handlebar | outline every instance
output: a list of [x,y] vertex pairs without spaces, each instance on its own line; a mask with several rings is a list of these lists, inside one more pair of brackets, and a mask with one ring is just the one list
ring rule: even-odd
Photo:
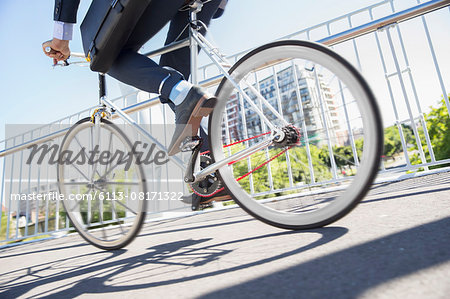
[[[69,57],[61,63],[57,63],[54,65],[52,66],[67,66],[71,64],[77,64],[86,63],[87,61],[85,56],[84,53],[75,52],[71,52]],[[68,60],[69,58],[73,58],[72,57],[80,58],[84,60],[85,61],[78,61],[69,63]],[[49,47],[45,47],[45,52],[49,53],[56,52],[55,50],[48,46]]]
[[71,52],[70,56],[72,57],[83,58],[81,59],[86,59],[86,58],[84,53],[75,52]]

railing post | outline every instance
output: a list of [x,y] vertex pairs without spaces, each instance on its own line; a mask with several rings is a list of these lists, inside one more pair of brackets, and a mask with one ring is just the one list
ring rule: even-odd
[[[354,50],[356,57],[358,70],[362,70],[361,62],[359,53],[356,41],[355,39],[352,39],[352,42]],[[354,28],[353,27],[351,19],[351,15],[348,16],[348,21],[350,28]]]
[[[20,164],[19,175],[18,190],[18,194],[21,194],[22,190],[22,179],[23,159],[23,151],[21,151],[20,156],[20,161],[19,166]],[[19,230],[20,210],[20,200],[17,200],[16,211],[16,227],[15,238],[18,238]],[[24,141],[24,135],[22,135],[22,144]]]
[[433,149],[429,136],[428,131],[422,109],[419,100],[416,87],[408,57],[406,51],[402,36],[402,34],[399,26],[396,26],[399,39],[402,50],[403,56],[405,60],[406,65],[406,69],[408,74],[409,81],[410,81],[413,94],[416,104],[416,106],[418,110],[420,120],[423,128],[426,141],[431,159],[432,162],[435,162],[435,158]]
[[[442,92],[449,116],[450,116],[450,108],[449,95],[447,92],[443,79],[442,75],[437,59],[433,43],[431,39],[431,38],[426,20],[424,16],[421,16],[422,21],[424,28],[428,44],[432,57],[434,65]],[[449,8],[449,14],[450,12],[450,6]],[[433,160],[434,158],[434,152],[433,154]],[[419,3],[421,2],[418,0],[418,4]]]
[[[272,174],[271,163],[270,161],[267,165],[268,176],[269,180],[269,184],[270,190],[274,190],[273,179]],[[254,78],[256,86],[257,91],[260,93],[261,90],[258,77],[257,72],[254,73]],[[267,131],[267,127],[264,121],[260,118],[260,120],[262,127],[262,133]],[[270,157],[268,148],[266,148],[265,151],[265,155],[267,160],[270,160]],[[261,99],[258,100],[260,110],[263,111],[263,108]]]
[[[11,163],[10,182],[10,188],[9,197],[7,198],[8,202],[7,209],[7,219],[6,236],[6,240],[9,240],[10,238],[11,215],[11,204],[12,206],[11,199],[11,195],[13,192],[13,180],[12,180],[14,172],[14,155],[12,155],[11,158]],[[15,139],[17,138],[12,138],[13,146],[15,146]]]
[[324,101],[323,96],[321,90],[319,78],[316,71],[315,66],[313,71],[316,85],[317,99],[319,101],[322,118],[328,146],[331,166],[333,177],[333,179],[337,179],[337,167],[333,151],[333,146],[331,140],[329,128],[327,122],[326,113],[324,112],[328,111],[325,100]]
[[[25,232],[25,236],[28,236],[29,218],[30,220],[31,218],[29,211],[30,213],[30,202],[28,199],[26,202],[26,213],[25,211],[26,217],[26,221]],[[28,169],[28,180],[27,193],[31,193],[31,164],[30,162]],[[30,138],[32,141],[33,137],[33,131],[31,131],[30,134]],[[36,203],[36,202],[37,201],[33,202]]]
[[[310,175],[310,184],[314,184],[315,182],[315,177],[310,148],[309,140],[304,112],[303,104],[301,96],[300,89],[299,80],[295,63],[296,62],[292,61],[291,65],[293,69],[294,78],[295,82],[295,88],[299,107],[301,122],[302,120],[302,134],[305,138],[303,140],[306,146],[306,152],[308,160],[308,164]],[[311,102],[312,100],[312,96],[310,100]]]
[[342,83],[339,79],[338,86],[339,84],[340,95],[343,107],[346,120],[349,139],[353,154],[354,158],[355,166],[359,166],[359,158],[357,153],[356,144],[355,144],[353,131],[351,127],[348,111],[343,89],[342,84]]
[[[282,106],[281,99],[280,84],[279,86],[278,74],[275,69],[275,67],[272,67],[272,72],[273,72],[275,88],[276,92],[277,104],[280,115],[284,118],[283,108]],[[291,188],[293,186],[293,182],[292,169],[290,161],[289,151],[286,151],[285,153],[287,165],[289,184]]]
[[[3,211],[3,205],[5,193],[5,177],[6,161],[6,157],[3,158],[2,177],[1,184],[0,203],[0,210],[1,208],[0,215],[0,230],[1,232],[2,225]],[[7,212],[5,208],[5,217],[7,217]],[[5,149],[6,147],[6,141],[5,143]]]
[[[38,201],[36,204],[36,209],[35,226],[35,233],[33,234],[38,234],[39,232],[39,225],[38,227],[39,219],[39,206],[40,202]],[[40,185],[41,169],[41,165],[38,165],[37,182],[37,193],[41,192],[40,191]],[[41,128],[39,131],[39,136],[41,132]]]
[[[243,97],[238,93],[236,93],[237,99],[238,97],[239,104],[241,108],[241,113],[243,128],[244,135],[244,139],[248,139],[248,133],[247,122],[245,112],[246,114]],[[250,173],[249,177],[250,189],[251,194],[255,193],[253,177],[253,173]],[[247,168],[248,172],[251,172],[252,168],[251,156],[246,158],[247,162]],[[244,143],[246,147],[248,147],[250,142],[246,141]],[[240,88],[243,90],[245,89]]]
[[[381,46],[380,40],[377,32],[374,32],[378,51],[384,72],[390,98],[393,109],[395,120],[395,125],[397,125],[404,155],[407,166],[411,165],[408,153],[407,152],[407,148],[404,135],[403,136],[403,131],[400,124],[400,120],[397,108],[394,97],[391,83],[389,79],[386,63]],[[372,20],[373,18],[372,11],[370,11],[370,16]],[[387,28],[382,28],[378,30],[381,31],[385,30]]]
[[[411,108],[408,97],[405,84],[400,67],[396,52],[393,44],[392,37],[390,32],[390,28],[386,28],[386,32],[391,52],[393,58],[397,76],[399,80],[403,96],[407,109],[411,126],[413,130],[421,159],[423,165],[427,162],[425,156],[422,145],[413,114]],[[408,150],[405,147],[404,150]],[[396,26],[398,25],[393,25]]]

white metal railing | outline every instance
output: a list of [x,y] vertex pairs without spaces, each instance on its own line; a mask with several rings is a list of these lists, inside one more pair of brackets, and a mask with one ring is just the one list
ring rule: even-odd
[[[1,194],[0,205],[6,208],[6,215],[2,216],[3,221],[0,225],[0,232],[4,232],[0,237],[0,242],[8,242],[33,237],[44,236],[55,233],[70,230],[68,217],[61,216],[62,207],[59,200],[25,201],[13,200],[7,195],[16,194],[37,193],[50,194],[57,191],[57,180],[49,169],[49,165],[39,165],[36,169],[32,169],[32,165],[26,165],[26,159],[30,152],[29,146],[46,143],[51,145],[59,143],[72,124],[85,117],[91,115],[98,106],[94,106],[43,126],[39,126],[20,135],[9,137],[2,141],[4,150],[1,151],[3,162],[0,190]],[[148,98],[148,94],[137,91],[110,100],[138,122],[148,124],[155,122],[155,126],[161,126],[168,123],[173,123],[173,114],[167,106],[159,104],[159,98]],[[173,177],[173,173],[169,176],[168,171],[154,165],[150,165],[149,169],[146,169],[147,183],[152,185],[155,190],[164,184],[168,186]],[[155,217],[166,211],[176,211],[187,210],[185,205],[174,200],[162,203],[156,202],[152,209]],[[179,169],[180,185],[182,181],[182,170]],[[151,132],[153,128],[148,125],[144,127]],[[135,135],[134,140],[140,140],[141,136]],[[31,180],[30,175],[31,171],[35,172]],[[120,120],[115,122],[121,124]],[[159,182],[155,183],[157,177]]]
[[[361,64],[360,53],[357,43],[360,37],[373,36],[375,41],[373,46],[377,49],[378,59],[384,71],[382,75],[385,79],[385,85],[380,88],[387,88],[395,119],[394,123],[398,129],[406,162],[406,166],[402,170],[416,170],[422,167],[426,169],[431,166],[448,164],[450,159],[436,161],[424,116],[424,108],[418,96],[416,85],[412,72],[413,68],[409,61],[404,41],[401,24],[410,20],[420,18],[425,34],[424,42],[428,46],[436,76],[448,111],[450,111],[449,92],[449,87],[445,85],[442,73],[425,15],[429,14],[437,10],[445,9],[449,11],[450,0],[433,0],[422,3],[418,0],[416,6],[400,11],[395,11],[395,0],[386,0],[350,13],[285,36],[279,39],[302,39],[311,40],[313,31],[325,31],[327,36],[315,40],[330,46],[337,46],[347,42],[351,43],[355,60],[354,62],[362,73],[367,76],[372,70],[365,71]],[[407,123],[412,129],[419,153],[421,163],[412,165],[408,153],[407,145],[402,126]],[[224,76],[219,75],[215,65],[211,63],[200,68],[199,73],[203,75],[202,79],[208,87],[218,85]],[[361,25],[353,26],[353,18],[364,13],[369,16],[367,22]],[[376,19],[374,11],[378,8],[390,8],[391,14]],[[398,112],[400,100],[403,100],[408,113],[407,118],[402,118]],[[347,28],[335,34],[332,29],[335,24],[342,24],[342,20],[347,22]],[[229,61],[236,62],[249,51],[243,51],[228,57]],[[399,84],[401,95],[395,98],[392,85],[394,80]],[[425,140],[421,140],[418,130],[418,126],[423,127]],[[427,145],[430,158],[428,162],[422,145]],[[393,72],[388,71],[388,58],[392,60]],[[384,33],[387,47],[383,47],[381,40]],[[394,41],[393,32],[397,35]],[[386,171],[383,163],[382,170]],[[400,61],[404,61],[403,68]],[[352,143],[352,150],[356,150]],[[381,86],[372,86],[373,89]],[[407,74],[405,79],[402,74]],[[450,28],[440,29],[444,31]],[[339,49],[334,49],[339,53]],[[351,56],[348,52],[346,56]]]
[[[379,62],[384,72],[382,76],[386,79],[383,88],[388,89],[389,99],[396,118],[394,122],[397,127],[401,138],[406,165],[399,170],[403,171],[450,163],[450,159],[436,160],[430,138],[427,129],[422,106],[416,88],[416,84],[403,39],[402,24],[414,19],[421,21],[425,34],[425,40],[432,58],[434,71],[439,83],[448,111],[450,111],[447,91],[449,87],[445,83],[440,64],[436,54],[435,47],[428,24],[428,19],[433,17],[430,13],[437,10],[448,10],[450,0],[435,0],[422,3],[418,0],[416,5],[403,11],[395,11],[395,0],[386,0],[351,13],[291,34],[281,39],[310,39],[316,30],[325,30],[325,36],[314,40],[337,48],[341,44],[350,43],[356,64],[364,74],[365,70],[358,45],[358,39],[371,35],[374,39],[374,47],[377,51]],[[69,126],[85,116],[90,115],[95,106],[62,119],[19,135],[8,138],[0,142],[0,156],[3,160],[3,168],[1,172],[0,206],[6,206],[6,214],[0,224],[0,232],[4,231],[6,226],[6,235],[0,237],[0,243],[62,231],[69,230],[69,222],[65,219],[58,219],[59,213],[52,213],[52,209],[58,211],[60,202],[53,203],[48,201],[34,207],[34,211],[27,205],[21,219],[20,206],[12,207],[10,201],[5,196],[6,190],[5,173],[11,178],[16,177],[22,190],[31,190],[36,182],[31,183],[29,172],[24,166],[23,154],[30,145],[48,142],[61,138],[66,132]],[[113,102],[123,108],[128,113],[143,123],[151,123],[154,109],[160,110],[160,121],[165,124],[171,122],[171,112],[166,113],[165,105],[160,105],[157,97],[140,99],[137,91],[113,100]],[[222,78],[212,63],[199,68],[198,77],[201,85],[209,88],[216,86]],[[408,124],[413,130],[422,163],[415,165],[411,164],[402,124]],[[37,184],[37,188],[45,187],[47,192],[56,186],[54,178],[45,177],[46,171],[42,168]],[[368,15],[368,19],[363,25],[353,26],[354,18],[362,14]],[[403,100],[408,112],[407,118],[402,118],[398,112],[398,103]],[[376,9],[387,7],[392,12],[376,19]],[[249,51],[243,51],[227,58],[234,63]],[[175,48],[171,47],[146,53],[153,57]],[[342,20],[347,23],[347,28],[334,32],[335,25],[342,24]],[[399,87],[400,99],[394,95],[393,80]],[[419,125],[424,129],[423,135],[426,140],[421,140],[417,127]],[[427,162],[422,144],[427,146],[430,158]],[[189,46],[186,41],[181,41],[173,47]],[[386,170],[383,163],[381,172],[389,172],[393,170]],[[352,150],[356,152],[355,144],[352,144]],[[178,207],[167,207],[168,211]],[[395,70],[390,73],[390,67]],[[385,44],[381,43],[384,37]],[[443,43],[448,41],[438,40]]]

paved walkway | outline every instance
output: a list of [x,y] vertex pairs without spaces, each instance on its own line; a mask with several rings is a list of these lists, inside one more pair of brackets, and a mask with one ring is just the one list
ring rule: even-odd
[[209,213],[187,218],[148,224],[138,238],[125,249],[114,252],[105,252],[88,245],[77,235],[0,250],[0,298],[36,298],[43,297],[66,298],[74,297],[137,298],[353,298],[450,298],[450,173],[441,173],[424,177],[375,186],[368,197],[350,214],[343,219],[323,229],[297,232],[286,231],[266,225],[252,218],[239,209]]

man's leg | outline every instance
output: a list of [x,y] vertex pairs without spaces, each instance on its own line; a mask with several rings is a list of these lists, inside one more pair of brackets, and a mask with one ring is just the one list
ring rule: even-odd
[[[160,65],[170,67],[182,73],[185,78],[188,79],[190,75],[190,49],[186,47],[181,49],[162,55],[160,61]],[[178,11],[171,21],[165,44],[167,45],[173,42],[176,38],[183,39],[187,38],[189,34],[188,29],[187,29],[179,36],[189,21],[189,11]],[[212,0],[204,5],[197,17],[200,20],[208,26],[213,16],[217,10],[222,0]],[[203,35],[207,32],[203,27],[200,31]]]
[[[198,129],[200,120],[211,112],[215,104],[216,99],[208,95],[202,90],[197,87],[193,87],[183,80],[183,76],[177,71],[163,68],[143,55],[137,53],[140,47],[160,30],[167,22],[171,20],[172,35],[176,31],[181,32],[187,23],[185,19],[181,20],[178,10],[185,0],[175,0],[169,5],[163,0],[153,0],[148,7],[138,22],[126,45],[108,73],[113,77],[123,82],[148,92],[160,94],[161,102],[169,104],[173,110],[176,106],[176,129],[169,148],[169,156],[179,152],[179,145],[187,136],[191,136]],[[182,60],[189,59],[189,48],[186,57],[177,57]],[[170,99],[173,90],[177,91],[174,98]]]
[[[191,73],[190,66],[190,49],[186,47],[181,49],[162,55],[160,61],[160,66],[167,66],[181,72],[186,79],[188,79]],[[189,11],[178,11],[172,20],[171,19],[169,30],[166,38],[165,45],[170,44],[178,38],[181,40],[187,38],[189,34],[188,28],[184,30],[189,21]],[[204,5],[201,11],[197,16],[198,20],[200,20],[208,26],[211,20],[218,8],[222,0],[213,0]],[[200,135],[203,141],[201,152],[209,151],[209,144],[208,140],[207,129],[202,126],[200,130]],[[207,32],[203,27],[200,31],[203,35]]]
[[[162,67],[169,67],[181,73],[187,81],[190,75],[190,49],[187,47],[162,55],[160,61],[159,66],[152,60],[136,52],[170,21],[170,26],[166,40],[166,45],[174,41],[179,35],[181,39],[188,37],[188,28],[182,33],[189,21],[189,15],[188,11],[178,11],[184,2],[183,0],[177,0],[173,1],[169,4],[164,0],[153,0],[140,19],[123,50],[109,71],[108,74],[122,82],[148,92],[161,94],[161,102],[169,104],[173,110],[175,105],[169,99],[169,95],[173,88],[182,78],[178,73]],[[208,25],[212,17],[217,10],[221,0],[215,0],[206,3],[198,15],[198,19]],[[205,34],[205,29],[203,28],[200,33]],[[165,83],[161,85],[162,80],[166,80]]]
[[179,73],[163,68],[153,61],[145,56],[138,53],[138,51],[143,45],[166,25],[177,14],[178,10],[183,4],[184,0],[152,0],[149,5],[139,20],[134,30],[120,54],[108,72],[109,75],[122,82],[151,93],[157,93],[161,94],[161,102],[168,103],[173,107],[173,105],[168,99],[172,88],[183,79]]

